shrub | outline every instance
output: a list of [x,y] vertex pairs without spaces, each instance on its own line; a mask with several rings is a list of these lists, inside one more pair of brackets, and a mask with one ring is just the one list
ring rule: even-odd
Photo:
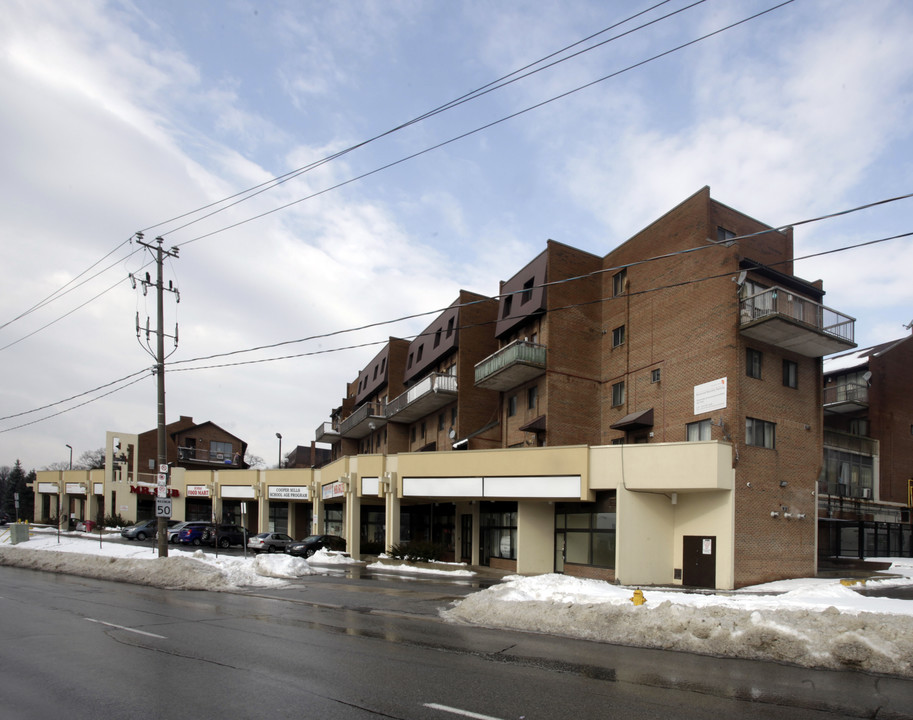
[[119,528],[128,527],[134,523],[124,519],[120,514],[114,514],[104,516],[104,527],[114,527]]
[[438,561],[442,559],[445,549],[442,545],[426,541],[414,541],[406,543],[401,543],[393,546],[389,553],[394,558],[414,562],[423,562]]

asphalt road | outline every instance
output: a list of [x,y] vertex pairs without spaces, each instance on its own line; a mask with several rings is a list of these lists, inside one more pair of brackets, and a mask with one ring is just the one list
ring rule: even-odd
[[0,652],[0,713],[9,718],[182,718],[447,719],[471,717],[484,720],[590,718],[762,718],[913,717],[913,683],[852,673],[819,672],[773,664],[719,659],[448,624],[439,620],[438,609],[474,590],[471,584],[383,577],[309,576],[280,589],[233,593],[175,591],[0,567],[0,622],[3,628]]

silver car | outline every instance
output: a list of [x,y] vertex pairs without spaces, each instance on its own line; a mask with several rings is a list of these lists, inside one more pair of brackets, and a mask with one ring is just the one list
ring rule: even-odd
[[288,544],[294,541],[292,537],[282,533],[273,533],[265,532],[250,537],[246,546],[256,552],[266,552],[271,553],[279,551],[283,552]]

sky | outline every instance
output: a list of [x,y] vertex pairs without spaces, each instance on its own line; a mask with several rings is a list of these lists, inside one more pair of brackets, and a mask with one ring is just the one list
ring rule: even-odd
[[164,294],[167,341],[166,406],[169,423],[184,415],[215,423],[249,443],[249,451],[274,468],[280,453],[311,442],[351,383],[391,336],[412,338],[464,289],[490,296],[552,239],[602,256],[707,184],[714,198],[772,226],[795,225],[795,256],[830,253],[796,262],[796,275],[825,282],[825,305],[857,318],[855,339],[862,347],[906,336],[913,314],[913,238],[879,240],[911,232],[909,198],[803,225],[808,220],[913,193],[911,127],[913,5],[899,0],[859,3],[754,1],[526,2],[353,1],[336,2],[8,0],[0,5],[0,230],[3,250],[0,331],[0,464],[39,470],[104,446],[106,430],[136,434],[156,427],[154,361],[145,347],[147,316],[155,330],[156,300],[128,277],[156,276],[151,256],[133,237],[179,251],[164,264],[164,280],[180,292]]
[[[780,662],[813,667],[880,673],[908,678],[913,677],[910,649],[913,638],[913,601],[856,592],[855,587],[865,587],[869,593],[910,586],[913,581],[913,561],[903,558],[880,558],[889,569],[866,578],[864,585],[845,585],[840,578],[796,578],[719,593],[680,592],[674,588],[640,587],[645,603],[636,606],[632,601],[635,588],[556,574],[527,577],[512,575],[439,611],[443,618],[455,622],[565,636],[610,643]],[[281,587],[312,574],[339,570],[360,560],[322,550],[308,560],[279,554],[242,557],[173,548],[167,558],[156,558],[154,544],[101,541],[97,533],[58,532],[53,528],[32,526],[28,541],[12,546],[0,543],[0,564],[176,589],[225,591],[253,587]],[[465,582],[474,573],[461,564],[439,563],[440,571],[387,560],[368,564],[368,572],[449,576],[455,582]]]

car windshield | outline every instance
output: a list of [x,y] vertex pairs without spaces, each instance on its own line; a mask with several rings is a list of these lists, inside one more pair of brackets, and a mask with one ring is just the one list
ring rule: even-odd
[[255,538],[266,539],[271,535],[268,533],[261,533],[254,536]]

